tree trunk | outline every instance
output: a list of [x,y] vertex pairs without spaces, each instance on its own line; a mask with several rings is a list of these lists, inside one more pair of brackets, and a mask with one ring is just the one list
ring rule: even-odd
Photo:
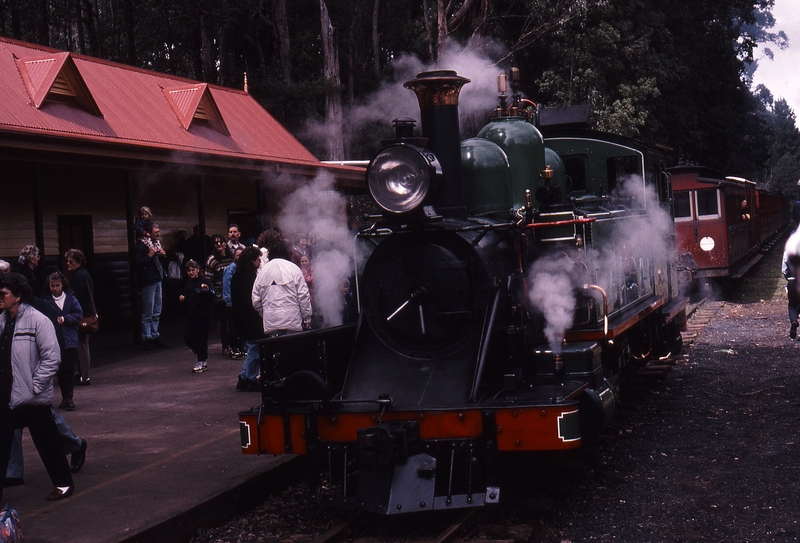
[[200,19],[201,45],[203,80],[208,83],[217,83],[216,62],[213,44],[214,37],[213,26],[213,15],[203,9]]
[[331,24],[325,0],[320,0],[321,31],[323,54],[323,74],[326,85],[326,121],[327,135],[326,148],[327,160],[344,160],[342,129],[342,112],[340,75],[336,35],[336,31]]
[[41,45],[48,46],[50,45],[49,34],[49,2],[46,0],[40,0],[38,3],[38,8],[39,14],[36,27],[37,29],[37,42]]
[[423,0],[423,17],[425,33],[425,40],[428,56],[427,61],[434,61],[434,42],[430,18],[428,12],[428,0]]
[[219,49],[219,84],[225,86],[232,86],[232,82],[236,80],[238,75],[231,72],[235,69],[235,62],[230,56],[230,35],[233,25],[230,14],[231,4],[226,2],[223,7],[224,11],[224,15],[222,23],[220,26]]
[[378,30],[379,10],[380,0],[374,0],[374,3],[372,17],[372,34],[373,56],[373,69],[376,75],[380,73],[380,51]]
[[84,29],[84,4],[79,0],[75,1],[75,11],[76,13],[75,22],[77,29],[77,37],[78,53],[85,54],[87,53]]
[[126,53],[127,63],[133,66],[137,66],[141,64],[137,60],[136,48],[135,21],[134,7],[132,6],[133,0],[124,0],[123,9],[124,26],[126,39]]
[[455,3],[451,0],[446,3],[445,0],[437,0],[437,21],[438,27],[436,60],[440,59],[447,46],[447,41],[449,36],[465,18],[475,0],[464,0],[459,3],[455,12],[448,15],[448,8],[456,8]]
[[[200,21],[195,21],[191,28],[187,33],[191,46],[188,48],[187,57],[191,64],[194,75],[192,78],[199,81],[206,81],[204,74],[204,49],[202,25]],[[169,58],[169,62],[172,73],[179,73],[180,65],[182,59],[177,55],[170,54]],[[168,32],[169,41],[165,43],[174,43],[175,37],[180,35],[180,30],[171,28]]]
[[20,8],[17,2],[11,2],[10,8],[11,24],[11,37],[18,40],[22,39],[21,25],[20,12]]
[[98,37],[98,28],[99,24],[97,12],[91,0],[82,0],[83,5],[81,10],[83,14],[83,20],[85,24],[87,36],[89,44],[89,50],[94,57],[101,57],[100,45]]
[[[266,73],[266,57],[264,48],[272,45],[271,41],[261,38],[262,26],[256,23],[253,27],[252,35],[247,34],[247,37],[252,53],[255,58],[254,62],[250,63],[251,55],[245,55],[245,70],[251,70],[255,73],[260,72]],[[264,13],[259,12],[252,15],[258,20],[263,19]]]
[[437,39],[436,48],[434,52],[434,61],[438,61],[446,47],[446,41],[448,34],[446,11],[445,0],[437,0]]
[[290,40],[287,11],[286,0],[274,0],[273,5],[274,20],[277,43],[278,55],[281,68],[281,75],[284,83],[287,85],[291,84],[291,65]]
[[351,106],[355,103],[355,93],[354,64],[353,60],[356,54],[354,44],[355,39],[354,36],[356,34],[355,27],[357,23],[355,19],[354,19],[351,24],[349,32],[347,61],[347,104]]

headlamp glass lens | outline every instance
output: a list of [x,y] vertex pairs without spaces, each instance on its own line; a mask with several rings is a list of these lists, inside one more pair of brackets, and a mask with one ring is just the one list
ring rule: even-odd
[[413,210],[422,202],[430,189],[430,164],[418,149],[410,146],[399,145],[388,148],[379,153],[372,162],[367,172],[368,184],[373,197],[379,205],[387,211],[394,213],[401,213]]

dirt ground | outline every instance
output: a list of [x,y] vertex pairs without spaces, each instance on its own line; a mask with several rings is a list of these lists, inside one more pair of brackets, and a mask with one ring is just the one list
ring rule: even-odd
[[[591,448],[578,459],[544,467],[513,492],[513,498],[488,514],[498,524],[529,526],[527,541],[553,543],[604,542],[648,543],[653,542],[795,542],[800,510],[800,438],[795,430],[800,410],[800,343],[789,340],[784,283],[779,271],[782,246],[780,242],[741,283],[724,295],[725,302],[705,305],[693,315],[686,337],[690,344],[671,370],[659,378],[649,378],[623,389],[617,417],[596,447]],[[310,540],[298,536],[298,526],[313,525],[317,534],[347,515],[300,505],[296,491],[290,491],[257,507],[252,513],[194,538],[195,543]],[[490,533],[472,535],[491,540]],[[384,540],[404,540],[393,535]]]
[[652,388],[648,399],[623,397],[622,412],[598,448],[599,461],[539,519],[539,527],[529,540],[562,543],[591,542],[783,542],[796,541],[800,490],[800,440],[796,431],[800,401],[800,343],[790,340],[784,285],[780,272],[782,244],[778,244],[734,291],[725,296],[727,303],[706,305],[693,316],[688,336],[697,336],[665,380]]

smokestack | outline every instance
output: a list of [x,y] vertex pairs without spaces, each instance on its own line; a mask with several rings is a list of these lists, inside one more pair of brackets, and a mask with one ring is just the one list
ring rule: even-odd
[[404,87],[411,89],[416,93],[420,107],[422,133],[429,141],[426,147],[434,153],[439,160],[445,181],[436,209],[441,215],[466,217],[467,213],[461,177],[461,155],[458,110],[458,100],[461,87],[470,81],[450,69],[418,73],[416,79],[404,83]]

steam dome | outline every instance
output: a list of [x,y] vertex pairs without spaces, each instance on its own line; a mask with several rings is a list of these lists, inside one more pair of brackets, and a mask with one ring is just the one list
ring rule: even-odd
[[539,130],[525,119],[516,117],[500,117],[493,120],[480,131],[477,137],[484,138],[497,144],[505,153],[511,166],[512,206],[517,209],[524,206],[526,202],[525,191],[530,190],[533,194],[540,183],[540,175],[545,166],[543,138]]
[[507,213],[513,210],[510,180],[510,172],[508,159],[504,151],[495,143],[486,139],[478,138],[471,138],[461,142],[462,177],[467,210],[470,215],[478,215]]

